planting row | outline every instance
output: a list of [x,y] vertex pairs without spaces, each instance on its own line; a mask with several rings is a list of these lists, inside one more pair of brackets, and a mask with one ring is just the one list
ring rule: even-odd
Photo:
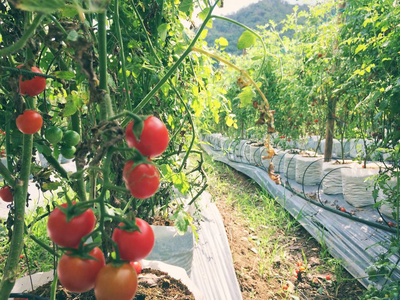
[[[267,148],[261,143],[252,142],[247,140],[230,139],[219,134],[212,134],[204,137],[204,141],[210,143],[215,151],[223,151],[227,158],[232,161],[250,164],[266,169],[274,169],[275,173],[283,175],[288,179],[294,180],[303,186],[318,185],[318,189],[322,189],[323,193],[327,195],[332,195],[343,194],[344,200],[349,204],[357,208],[369,206],[374,206],[379,208],[380,212],[390,218],[396,219],[396,212],[388,200],[391,196],[390,190],[395,189],[397,181],[393,178],[387,182],[387,188],[385,192],[381,189],[377,189],[374,193],[374,184],[381,168],[384,167],[383,163],[377,162],[371,162],[364,166],[352,160],[334,160],[330,162],[324,162],[324,158],[316,152],[312,151],[288,150],[277,150],[272,159],[265,159],[267,156]],[[317,141],[310,139],[309,142],[310,145]],[[351,140],[348,144],[352,145],[355,142]]]

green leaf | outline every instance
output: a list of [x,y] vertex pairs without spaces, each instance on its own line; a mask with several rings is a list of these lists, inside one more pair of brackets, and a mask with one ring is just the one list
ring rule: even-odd
[[206,18],[209,13],[210,9],[211,8],[207,8],[205,9],[199,13],[198,17],[203,21],[205,21]]
[[59,79],[70,80],[71,80],[75,78],[75,76],[74,72],[68,71],[56,71],[51,74]]
[[159,34],[160,39],[164,42],[167,36],[168,31],[170,27],[170,25],[166,23],[164,23],[160,25],[157,29],[157,30]]
[[66,117],[73,115],[77,110],[77,106],[75,105],[74,101],[68,101],[65,106],[63,112],[63,116]]
[[42,184],[42,188],[45,190],[52,191],[56,190],[62,185],[61,182],[46,182]]
[[176,188],[184,195],[186,195],[189,190],[190,186],[185,174],[182,172],[178,173],[173,173],[172,180],[173,183]]
[[368,47],[367,46],[366,44],[361,44],[359,45],[358,45],[355,51],[355,54],[359,53],[361,51],[366,51],[364,50]]
[[173,173],[173,172],[170,166],[166,164],[164,164],[159,166],[159,170],[163,176],[163,177],[170,178]]
[[179,6],[179,10],[185,13],[189,16],[193,13],[193,0],[181,0],[181,2]]
[[241,36],[240,36],[237,44],[237,48],[241,50],[242,49],[244,49],[254,45],[256,42],[256,37],[252,32],[248,31],[244,31]]
[[174,220],[174,224],[178,234],[182,235],[186,233],[190,224],[189,220],[191,219],[191,216],[183,210],[181,209],[180,209],[173,215],[172,219]]
[[[205,21],[208,14],[209,14],[210,10],[210,8],[207,8],[205,9],[199,13],[198,17],[203,21]],[[212,19],[210,19],[207,24],[206,26],[210,28],[212,28]]]
[[16,5],[17,8],[22,10],[34,12],[39,12],[47,14],[49,14],[53,13],[62,8],[66,5],[65,1],[61,0],[19,0]]
[[240,100],[240,107],[245,107],[251,104],[252,102],[253,96],[252,87],[250,86],[244,87],[242,91],[238,96]]
[[229,44],[228,40],[223,37],[218,38],[220,39],[215,40],[215,43],[219,44],[222,47],[220,48],[224,48],[228,46]]
[[73,41],[77,41],[79,36],[78,33],[74,30],[73,30],[69,32],[67,38],[68,40]]

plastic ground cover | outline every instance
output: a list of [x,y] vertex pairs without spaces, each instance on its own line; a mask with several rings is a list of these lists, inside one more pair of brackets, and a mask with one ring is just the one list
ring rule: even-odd
[[[297,218],[300,224],[318,241],[324,241],[333,257],[341,259],[344,267],[366,287],[370,284],[380,286],[384,281],[383,279],[375,283],[368,280],[365,269],[371,265],[380,253],[386,252],[386,248],[380,245],[382,243],[388,243],[392,235],[392,233],[358,222],[346,218],[324,209],[302,198],[285,188],[289,186],[298,193],[304,193],[309,196],[313,194],[316,198],[317,186],[303,186],[295,182],[295,180],[287,180],[281,173],[283,185],[278,185],[269,178],[265,170],[261,168],[242,162],[231,161],[223,151],[215,151],[208,142],[200,144],[204,150],[216,160],[222,162],[243,173],[251,178],[270,193],[284,208],[290,212],[293,217]],[[345,208],[349,212],[353,212],[360,218],[374,222],[380,219],[378,212],[372,207],[355,208],[344,201],[342,194],[336,195],[330,195],[320,194],[321,202],[332,207],[340,206]],[[400,273],[397,269],[392,276],[393,280],[400,280]],[[395,264],[399,257],[392,257],[391,262]]]
[[203,294],[205,300],[241,300],[242,296],[235,272],[233,262],[229,245],[221,215],[215,204],[211,200],[211,195],[204,191],[199,202],[201,209],[202,220],[198,229],[198,234],[199,238],[194,248],[192,266],[192,271],[190,277],[197,287]]

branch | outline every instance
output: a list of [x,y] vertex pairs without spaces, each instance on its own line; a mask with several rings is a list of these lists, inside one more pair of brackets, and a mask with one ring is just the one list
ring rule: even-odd
[[22,37],[17,42],[10,46],[2,49],[0,49],[0,57],[3,57],[11,54],[15,52],[16,52],[24,47],[28,40],[34,33],[37,27],[38,27],[45,16],[46,15],[40,14],[35,17],[35,18],[30,26],[24,33]]

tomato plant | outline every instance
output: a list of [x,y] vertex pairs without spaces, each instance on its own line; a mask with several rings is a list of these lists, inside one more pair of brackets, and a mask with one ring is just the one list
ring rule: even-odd
[[128,161],[125,165],[123,169],[123,178],[125,182],[126,188],[131,191],[132,196],[139,199],[143,199],[151,197],[157,190],[159,186],[159,173],[156,167],[149,163],[142,163],[135,165],[134,161]]
[[[21,75],[19,79],[19,83],[20,93],[23,95],[27,95],[32,97],[37,95],[41,93],[45,90],[46,86],[46,78],[38,76],[35,76],[31,79],[24,79],[24,75]],[[31,70],[33,72],[42,74],[42,72],[39,68],[35,67],[32,67]],[[20,68],[24,65],[19,65],[18,68]]]
[[[117,243],[119,252],[121,259],[129,261],[138,261],[145,258],[149,254],[153,248],[155,240],[154,233],[150,225],[145,221],[139,218],[136,218],[136,224],[139,228],[140,231],[128,231],[118,228],[115,229],[111,238]],[[123,223],[118,224],[120,227],[124,225]]]
[[6,186],[0,189],[0,197],[3,201],[8,202],[12,202],[13,200],[13,195],[10,187],[8,186]]
[[97,300],[132,300],[136,294],[137,288],[137,275],[133,267],[128,263],[119,266],[115,266],[112,264],[108,264],[101,269],[96,278],[94,292]]
[[139,150],[143,156],[155,157],[163,153],[167,147],[169,140],[169,136],[168,131],[164,123],[154,116],[149,116],[144,122],[143,126],[143,130],[139,139],[138,140],[133,131],[133,126],[134,122],[132,121],[129,123],[126,129],[126,140],[129,147],[133,147]]
[[[78,215],[73,217],[68,221],[65,213],[61,209],[57,207],[50,214],[48,219],[47,228],[49,236],[53,242],[60,246],[65,247],[74,248],[78,246],[82,238],[92,232],[95,226],[95,216],[92,210],[90,209],[85,210],[84,212]],[[63,208],[67,208],[69,204],[65,203],[60,206]]]
[[37,112],[32,110],[25,110],[22,114],[17,117],[16,122],[17,127],[22,133],[27,134],[33,134],[39,131],[41,128],[43,124],[43,120],[41,115]]
[[92,258],[83,258],[76,256],[71,256],[67,253],[62,256],[58,264],[57,269],[58,279],[63,286],[68,290],[75,293],[82,293],[90,290],[94,288],[95,282],[97,275],[101,269],[105,266],[105,260],[103,252],[97,246],[87,254]]
[[[75,250],[62,248],[85,248],[91,239],[101,243],[104,255],[112,259],[113,244],[109,242],[110,227],[125,219],[121,212],[145,218],[162,209],[163,213],[170,209],[169,203],[176,198],[175,190],[183,194],[190,195],[197,200],[206,183],[206,178],[201,167],[203,154],[195,148],[196,132],[190,104],[192,100],[193,71],[202,63],[195,60],[190,66],[185,63],[190,54],[191,48],[201,36],[200,29],[191,42],[186,38],[185,27],[175,16],[185,14],[189,19],[194,2],[181,5],[173,1],[156,8],[152,3],[140,1],[133,3],[122,1],[95,1],[97,5],[89,5],[84,1],[76,1],[72,10],[69,1],[51,1],[52,5],[37,5],[38,1],[24,1],[15,5],[2,0],[0,8],[5,17],[0,26],[0,67],[2,74],[0,81],[0,127],[4,136],[0,136],[0,157],[4,151],[9,155],[0,161],[0,175],[13,192],[13,208],[10,212],[6,227],[12,237],[0,285],[0,299],[6,299],[14,285],[15,274],[20,274],[20,258],[26,236],[26,221],[25,206],[36,199],[28,196],[28,187],[36,186],[43,192],[50,191],[54,198],[48,201],[69,201],[69,197],[78,200],[75,208],[65,204],[55,208],[48,217],[47,227],[49,236],[58,247],[40,245],[55,256],[68,249],[63,260],[83,263],[86,255],[76,258]],[[135,201],[150,197],[160,188],[160,175],[158,169],[146,159],[159,156],[165,181],[157,201]],[[141,135],[131,136],[129,130],[125,141],[126,125],[133,119],[137,126],[131,126]],[[75,158],[74,167],[59,162],[60,154],[67,158]],[[186,163],[191,157],[200,158],[198,168]],[[98,209],[98,227],[94,230],[96,218],[90,207]],[[18,61],[25,61],[25,69],[12,67]],[[42,220],[41,209],[35,211],[34,220]],[[15,113],[22,113],[24,109],[30,110],[17,118],[15,127]],[[41,66],[46,75],[38,76],[41,71],[31,65]],[[168,148],[169,136],[174,137],[173,144]],[[160,120],[167,120],[171,133]],[[124,299],[113,293],[110,299]],[[40,131],[44,123],[44,134],[32,134]],[[41,271],[39,262],[33,271]],[[127,197],[127,187],[134,197]],[[154,49],[146,47],[151,40]],[[170,79],[173,85],[165,90]],[[29,114],[39,118],[26,119]],[[38,154],[41,164],[34,161]],[[152,68],[143,67],[151,62]],[[114,54],[116,48],[121,56]],[[211,18],[211,7],[207,17]],[[33,233],[28,236],[36,239]],[[199,184],[191,185],[195,181]]]

